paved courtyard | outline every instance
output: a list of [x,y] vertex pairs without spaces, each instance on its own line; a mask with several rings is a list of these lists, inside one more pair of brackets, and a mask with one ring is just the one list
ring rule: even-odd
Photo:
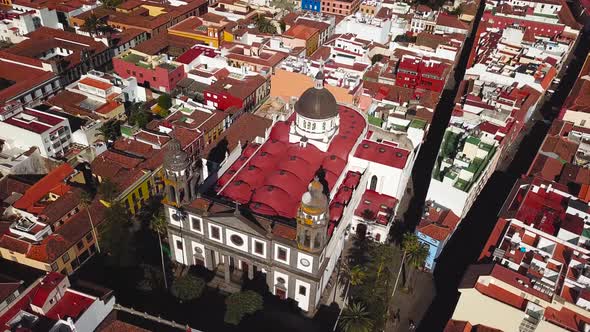
[[[410,331],[408,322],[412,319],[417,327],[433,299],[436,293],[433,276],[429,273],[421,272],[416,271],[414,275],[414,282],[413,293],[409,294],[403,291],[402,287],[399,287],[392,301],[388,322],[386,329],[387,332],[403,332]],[[394,318],[396,313],[399,313],[399,320],[396,322]]]

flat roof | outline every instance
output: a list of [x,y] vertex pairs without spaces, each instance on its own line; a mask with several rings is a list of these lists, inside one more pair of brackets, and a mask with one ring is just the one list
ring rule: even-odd
[[45,132],[51,129],[56,125],[60,123],[66,119],[52,115],[48,113],[44,113],[31,109],[27,109],[4,121],[6,123],[20,128],[29,131],[40,134]]

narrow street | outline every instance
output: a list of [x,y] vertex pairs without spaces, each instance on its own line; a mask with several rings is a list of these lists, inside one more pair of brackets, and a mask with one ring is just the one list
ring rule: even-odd
[[[574,56],[556,91],[545,103],[539,111],[544,120],[536,121],[532,126],[527,136],[524,137],[512,161],[505,172],[497,172],[492,175],[484,189],[438,259],[434,277],[436,289],[436,295],[417,330],[426,332],[442,331],[446,323],[450,319],[459,296],[457,288],[465,271],[469,265],[475,263],[480,252],[496,222],[498,213],[515,181],[527,171],[543,140],[551,123],[571,89],[581,68],[590,47],[588,40],[589,34],[584,32],[577,47],[574,51]],[[422,184],[415,181],[415,188]],[[418,164],[414,169],[420,169]],[[426,191],[427,187],[420,190]],[[414,212],[419,213],[421,209]]]
[[457,65],[454,71],[454,76],[448,79],[455,80],[450,89],[443,90],[441,98],[435,110],[433,119],[430,125],[426,139],[422,146],[412,171],[413,195],[403,216],[405,230],[414,230],[421,217],[435,160],[445,131],[448,125],[454,105],[454,101],[458,88],[458,84],[463,79],[465,72],[470,52],[474,42],[474,38],[483,12],[483,0],[476,16],[472,34],[466,40],[460,57]]

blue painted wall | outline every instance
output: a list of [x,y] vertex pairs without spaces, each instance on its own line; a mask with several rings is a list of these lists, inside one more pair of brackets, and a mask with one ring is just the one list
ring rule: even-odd
[[321,12],[321,1],[311,0],[302,0],[301,6],[303,10],[307,10],[317,12]]
[[438,240],[435,240],[424,234],[416,230],[416,234],[418,237],[419,242],[423,244],[428,246],[429,250],[429,254],[425,262],[425,268],[433,272],[435,265],[435,260],[442,251],[444,244],[439,242]]

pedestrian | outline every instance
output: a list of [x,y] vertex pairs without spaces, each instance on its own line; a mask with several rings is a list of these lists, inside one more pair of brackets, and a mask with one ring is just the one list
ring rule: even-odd
[[409,319],[409,331],[415,331],[416,327],[414,321],[411,319]]

